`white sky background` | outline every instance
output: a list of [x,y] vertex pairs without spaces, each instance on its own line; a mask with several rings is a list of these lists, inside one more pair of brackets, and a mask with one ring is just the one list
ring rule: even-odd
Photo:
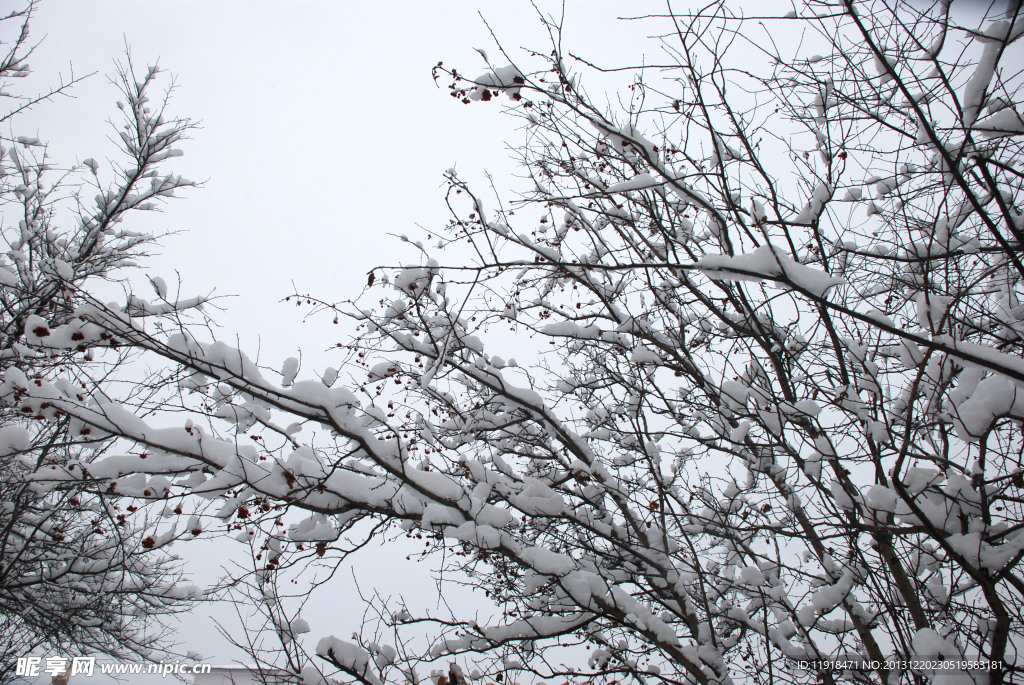
[[[51,141],[51,155],[61,163],[109,155],[116,90],[107,80],[127,41],[139,69],[157,61],[179,79],[170,112],[202,123],[167,169],[206,183],[146,222],[155,230],[182,231],[161,241],[164,256],[146,263],[146,272],[167,277],[180,270],[184,295],[209,292],[240,297],[221,302],[229,311],[218,319],[228,331],[243,331],[242,344],[252,351],[259,333],[272,366],[301,347],[306,354],[328,347],[333,331],[296,329],[297,314],[279,301],[296,287],[338,300],[359,292],[372,265],[396,261],[402,245],[387,234],[419,234],[416,224],[439,230],[447,219],[441,186],[443,170],[454,165],[465,178],[478,179],[486,167],[501,180],[511,174],[506,146],[523,139],[513,119],[498,116],[499,102],[463,106],[447,95],[446,80],[436,87],[429,70],[439,59],[471,76],[485,69],[474,47],[483,47],[498,65],[503,62],[477,12],[481,10],[506,45],[546,48],[546,36],[528,0],[503,3],[441,1],[437,2],[176,2],[157,5],[126,0],[84,3],[73,0],[43,0],[33,24],[33,38],[44,40],[32,62],[34,86],[56,83],[59,74],[99,72],[72,91],[73,99],[59,98],[20,120],[17,133]],[[617,53],[639,55],[642,46],[623,37],[640,35],[641,26],[614,22],[620,11],[663,10],[662,0],[624,2],[577,0],[567,7],[567,41],[609,63]]]
[[[24,95],[59,83],[60,75],[98,73],[63,96],[21,117],[4,134],[37,136],[50,144],[50,156],[62,167],[92,156],[101,162],[115,152],[107,119],[116,119],[117,90],[107,80],[127,43],[140,70],[155,62],[178,77],[170,112],[202,123],[183,146],[185,157],[171,160],[166,169],[206,184],[164,207],[163,213],[135,217],[134,229],[180,232],[161,239],[162,253],[145,262],[143,272],[172,280],[179,271],[183,296],[216,291],[226,311],[216,316],[222,339],[231,342],[238,334],[243,350],[273,367],[302,350],[306,377],[331,362],[321,352],[345,336],[323,316],[301,325],[301,310],[282,301],[296,287],[333,300],[356,296],[373,266],[418,258],[389,233],[423,237],[416,224],[437,231],[447,222],[441,174],[452,166],[483,190],[482,171],[493,172],[499,188],[515,187],[507,146],[523,139],[513,118],[498,116],[502,101],[465,106],[448,96],[446,80],[435,86],[429,69],[440,60],[471,76],[485,70],[475,47],[484,48],[496,66],[505,63],[477,12],[483,13],[507,49],[529,46],[547,52],[547,37],[529,1],[282,2],[231,0],[151,3],[134,0],[43,0],[32,22],[32,39],[42,42],[31,61],[33,77],[13,86]],[[617,15],[664,11],[663,0],[567,0],[565,39],[574,51],[607,65],[635,64],[646,47],[641,38],[665,24],[615,21]],[[313,626],[310,645],[329,632],[345,638],[358,626],[362,610],[352,605],[348,570],[338,575],[338,591],[322,592],[317,608],[303,613]],[[179,637],[183,645],[221,664],[245,658],[214,629],[209,612],[230,626],[235,619],[230,609],[213,607],[185,619]],[[425,592],[423,565],[404,564],[405,549],[367,554],[355,570],[366,591],[368,581],[387,577],[388,591]],[[193,556],[184,545],[177,548],[200,578],[226,559],[231,540]],[[561,13],[561,3],[541,1],[543,9]]]

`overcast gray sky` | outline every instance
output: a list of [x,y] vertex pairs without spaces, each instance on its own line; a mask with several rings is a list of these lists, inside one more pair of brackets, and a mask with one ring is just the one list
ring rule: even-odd
[[[547,46],[541,24],[528,0],[498,3],[443,0],[432,2],[168,2],[43,0],[34,23],[33,38],[44,39],[33,62],[35,83],[42,86],[68,74],[98,73],[73,90],[73,99],[61,99],[20,122],[51,143],[51,153],[62,162],[110,153],[107,125],[117,94],[106,78],[127,44],[140,67],[157,61],[178,77],[172,112],[201,122],[174,168],[185,176],[207,183],[151,221],[154,228],[183,232],[163,240],[164,259],[148,264],[151,271],[180,270],[185,294],[208,291],[237,296],[222,319],[228,328],[247,331],[246,343],[260,330],[277,352],[276,332],[282,325],[293,335],[291,310],[270,305],[291,292],[291,284],[339,298],[364,284],[367,270],[401,248],[387,234],[416,233],[416,224],[438,229],[447,218],[443,207],[442,172],[452,166],[471,179],[487,168],[502,178],[510,172],[506,147],[522,139],[511,119],[497,115],[499,104],[460,106],[430,79],[430,69],[439,59],[471,75],[484,70],[475,46],[487,49],[497,63],[501,61],[479,11],[509,48]],[[567,38],[582,49],[598,49],[600,59],[639,53],[636,26],[614,22],[618,12],[663,9],[661,1],[570,0],[567,4]],[[279,354],[292,354],[304,341],[286,337]],[[542,2],[540,6],[560,12],[560,2]],[[319,334],[306,344],[326,346]]]

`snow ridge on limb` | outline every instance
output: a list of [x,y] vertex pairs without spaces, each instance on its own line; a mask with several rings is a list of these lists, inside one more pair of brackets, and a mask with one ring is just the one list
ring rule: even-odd
[[716,280],[776,280],[793,286],[814,296],[821,297],[832,287],[846,283],[844,278],[831,276],[823,271],[803,265],[784,254],[775,246],[768,244],[760,247],[752,252],[740,255],[707,255],[698,260],[696,266]]

